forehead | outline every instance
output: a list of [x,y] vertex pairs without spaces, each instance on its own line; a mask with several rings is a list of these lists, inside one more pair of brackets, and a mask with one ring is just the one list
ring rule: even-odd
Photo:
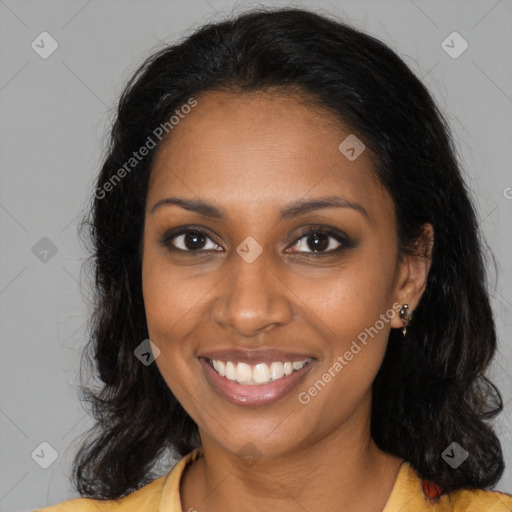
[[340,151],[339,146],[351,134],[351,130],[345,126],[329,111],[306,104],[299,97],[260,93],[235,93],[211,91],[197,97],[197,105],[179,121],[162,144],[154,160],[150,179],[148,195],[155,202],[168,194],[180,193],[189,198],[209,198],[218,203],[224,198],[229,198],[232,209],[262,206],[267,209],[274,203],[277,208],[300,197],[341,194],[348,199],[368,205],[369,213],[378,216],[392,208],[391,199],[373,172],[374,165],[371,151],[367,148],[352,162]]

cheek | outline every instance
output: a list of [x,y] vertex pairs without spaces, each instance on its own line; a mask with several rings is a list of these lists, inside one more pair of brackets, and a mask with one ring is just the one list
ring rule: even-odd
[[[371,251],[365,251],[360,253],[349,262],[328,278],[311,281],[304,288],[304,303],[313,305],[315,312],[332,333],[337,334],[336,339],[356,338],[359,334],[374,325],[389,308],[393,295],[393,282],[392,261],[381,254],[377,257],[365,255]],[[379,321],[379,330],[385,330]],[[388,330],[390,322],[385,322]]]
[[165,277],[165,271],[164,267],[158,259],[154,258],[151,251],[144,251],[142,270],[142,290],[146,316],[150,338],[160,347],[159,340],[165,327],[164,323],[168,323],[167,329],[171,323],[173,318],[174,306],[172,298],[174,294],[169,293],[168,283]]
[[160,350],[160,356],[156,359],[156,363],[162,376],[173,393],[187,410],[190,400],[200,392],[195,390],[196,382],[191,378],[190,365],[193,358],[193,345],[190,341],[193,327],[198,321],[197,317],[201,308],[201,298],[209,288],[204,286],[204,280],[187,279],[186,273],[172,268],[165,256],[160,251],[150,247],[144,250],[142,270],[142,290],[149,337]]
[[190,314],[208,289],[205,280],[191,279],[182,270],[174,268],[160,251],[149,247],[144,253],[142,269],[142,291],[149,334],[157,340],[164,341],[166,333],[170,333],[181,320]]
[[[378,257],[372,256],[370,251],[366,251],[330,279],[308,286],[304,303],[314,304],[314,311],[324,327],[325,336],[329,341],[328,355],[317,376],[321,378],[330,369],[330,373],[337,376],[325,375],[325,379],[331,382],[333,393],[329,399],[336,401],[342,395],[348,402],[358,399],[371,384],[380,366],[385,353],[390,329],[390,320],[396,313],[391,308],[393,286],[392,259],[381,253]],[[341,363],[333,367],[336,362]]]
[[186,302],[180,299],[180,283],[174,279],[165,264],[155,258],[148,251],[143,262],[143,294],[149,337],[160,350],[160,355],[156,358],[155,363],[171,392],[188,412],[193,408],[192,397],[198,395],[199,391],[195,389],[196,383],[190,377],[188,354],[186,346],[181,340],[186,334],[183,330],[185,325],[184,318],[191,308]]

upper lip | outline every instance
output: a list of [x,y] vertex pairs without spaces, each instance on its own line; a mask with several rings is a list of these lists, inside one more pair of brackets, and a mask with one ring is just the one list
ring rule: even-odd
[[242,362],[248,364],[265,363],[269,364],[273,362],[291,362],[309,360],[315,359],[311,355],[292,353],[274,349],[255,349],[251,350],[231,349],[220,349],[201,353],[198,357],[223,361]]

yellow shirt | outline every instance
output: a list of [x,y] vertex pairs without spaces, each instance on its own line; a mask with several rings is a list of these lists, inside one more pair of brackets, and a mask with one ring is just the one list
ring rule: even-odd
[[[433,496],[438,488],[422,481],[409,463],[404,461],[399,470],[395,483],[383,512],[512,512],[512,495],[495,491],[473,490],[460,490],[447,494],[443,494],[438,498],[428,498],[425,493]],[[198,448],[182,458],[178,462],[168,474],[157,479],[136,491],[118,500],[95,500],[88,498],[80,498],[67,501],[57,505],[40,509],[35,512],[182,512],[179,490],[181,477],[187,465],[202,455],[202,449]]]

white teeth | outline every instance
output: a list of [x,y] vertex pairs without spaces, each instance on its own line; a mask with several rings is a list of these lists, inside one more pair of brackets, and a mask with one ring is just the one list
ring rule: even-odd
[[247,364],[242,362],[236,363],[229,361],[225,363],[220,360],[212,360],[213,367],[218,374],[232,381],[235,381],[241,384],[250,385],[266,384],[289,375],[294,371],[300,370],[307,364],[307,360],[291,362],[271,362],[270,367],[265,363],[259,363],[253,366]]
[[226,370],[224,362],[217,360],[213,360],[213,364],[214,368],[221,376],[225,376],[226,374]]
[[296,362],[292,362],[292,366],[293,370],[297,370],[302,368],[306,363],[305,361],[300,361]]
[[225,377],[228,379],[233,381],[236,380],[235,366],[232,362],[228,361],[226,364],[225,369]]
[[276,380],[282,378],[284,375],[284,371],[283,364],[278,362],[273,362],[270,367],[270,369],[272,380]]
[[260,363],[255,366],[252,372],[252,376],[253,380],[256,384],[266,383],[270,382],[271,378],[271,373],[269,367],[264,363]]
[[235,375],[236,373],[236,379],[239,383],[244,384],[249,384],[252,380],[252,371],[250,366],[244,363],[241,362],[237,364]]

